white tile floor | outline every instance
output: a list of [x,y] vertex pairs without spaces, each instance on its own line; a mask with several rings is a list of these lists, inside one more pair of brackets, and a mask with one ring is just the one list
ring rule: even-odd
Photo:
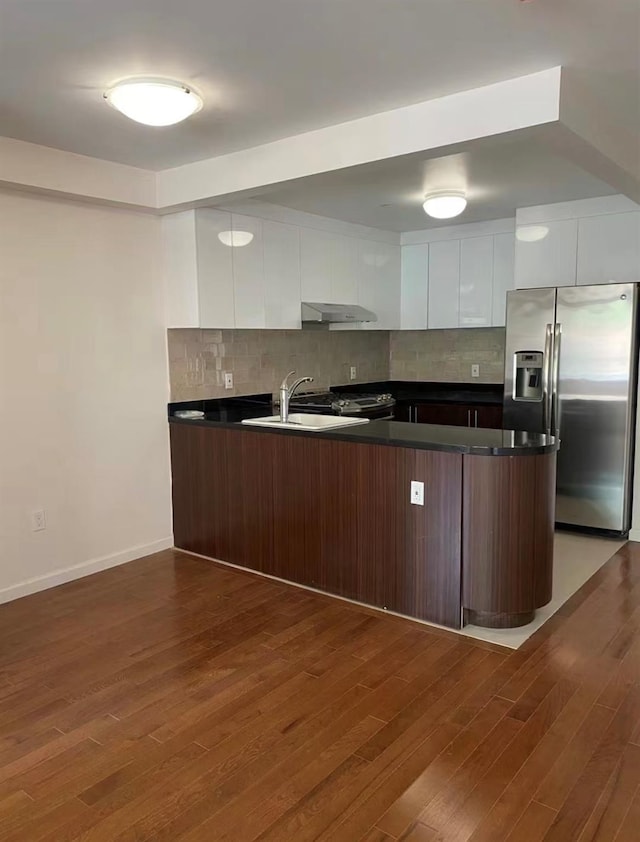
[[515,629],[485,629],[471,625],[465,626],[461,633],[471,637],[517,649],[541,626],[593,575],[610,559],[625,542],[617,540],[598,538],[566,532],[558,532],[555,536],[553,598],[548,605],[537,611],[534,621],[526,626]]

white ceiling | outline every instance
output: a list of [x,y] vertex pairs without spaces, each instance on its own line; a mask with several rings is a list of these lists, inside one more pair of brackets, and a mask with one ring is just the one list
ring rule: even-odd
[[[592,90],[599,91],[620,117],[640,123],[640,54],[638,47],[640,4],[637,0],[439,0],[135,0],[0,0],[0,135],[152,169],[160,169],[210,157],[323,126],[558,65],[570,66]],[[205,110],[180,126],[155,129],[132,123],[106,106],[100,97],[104,89],[120,78],[142,74],[173,77],[190,83],[205,96]]]
[[[615,190],[547,148],[535,133],[514,139],[494,138],[469,144],[464,151],[444,157],[430,159],[417,155],[309,177],[292,184],[265,191],[255,198],[285,207],[373,227],[400,232],[515,216],[516,208],[615,194]],[[468,207],[456,220],[436,220],[426,216],[422,208],[425,192],[442,189],[465,189],[468,197]]]

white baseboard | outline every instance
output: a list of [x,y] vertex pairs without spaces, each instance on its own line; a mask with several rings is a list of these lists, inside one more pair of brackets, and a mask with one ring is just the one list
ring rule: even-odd
[[66,568],[56,570],[51,573],[29,579],[4,589],[0,590],[0,604],[4,603],[84,577],[109,568],[114,567],[174,546],[173,536],[144,545],[136,546],[115,554],[94,559]]
[[640,542],[640,529],[634,529],[632,528],[629,533],[629,540],[632,541],[636,542]]

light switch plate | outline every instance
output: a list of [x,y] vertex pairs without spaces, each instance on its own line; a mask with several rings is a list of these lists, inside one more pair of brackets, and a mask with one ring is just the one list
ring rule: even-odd
[[473,364],[471,367],[471,377],[476,378],[480,376],[480,366],[477,364]]
[[224,372],[224,389],[233,389],[233,372]]
[[351,380],[355,380],[357,376],[357,371],[356,366],[351,366],[350,369],[350,378]]
[[424,506],[424,483],[419,481],[411,481],[411,485],[410,498],[411,504],[415,505]]

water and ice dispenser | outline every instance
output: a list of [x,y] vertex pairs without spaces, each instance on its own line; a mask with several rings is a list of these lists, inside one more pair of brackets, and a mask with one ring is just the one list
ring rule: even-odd
[[515,355],[514,390],[513,401],[543,401],[543,368],[544,356],[542,352],[528,351],[517,351]]

